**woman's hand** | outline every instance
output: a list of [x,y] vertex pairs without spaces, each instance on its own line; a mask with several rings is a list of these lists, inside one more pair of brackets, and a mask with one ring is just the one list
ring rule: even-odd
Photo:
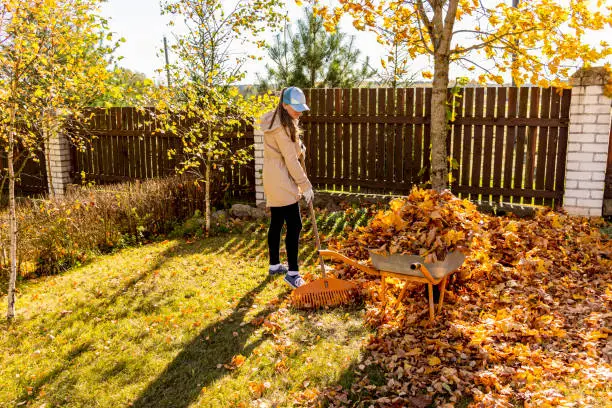
[[311,203],[314,197],[314,193],[312,188],[309,189],[305,191],[304,191],[302,195],[306,202],[309,204]]

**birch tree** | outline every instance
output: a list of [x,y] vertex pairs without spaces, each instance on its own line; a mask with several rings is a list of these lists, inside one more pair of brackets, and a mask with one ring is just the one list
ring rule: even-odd
[[279,28],[285,18],[281,11],[285,3],[280,0],[246,0],[229,2],[218,0],[199,1],[195,0],[173,0],[162,3],[163,12],[173,17],[173,21],[182,20],[186,33],[175,36],[175,42],[171,46],[174,62],[169,68],[172,78],[172,87],[162,90],[164,97],[158,97],[157,114],[158,131],[175,133],[182,139],[182,148],[180,152],[170,150],[168,155],[180,154],[179,173],[190,173],[196,177],[196,182],[204,181],[206,190],[206,231],[210,231],[211,199],[211,186],[214,176],[225,170],[228,165],[244,164],[253,154],[246,149],[233,149],[225,136],[229,133],[240,135],[240,125],[257,117],[271,107],[272,100],[268,97],[254,97],[248,100],[241,96],[233,85],[245,77],[245,64],[258,58],[252,50],[263,47],[265,43],[259,36],[264,32]]
[[1,0],[0,13],[0,146],[6,153],[8,161],[7,174],[9,189],[9,208],[10,258],[7,318],[10,322],[15,317],[15,289],[17,270],[17,222],[15,214],[15,182],[20,170],[15,165],[18,159],[23,162],[44,148],[49,139],[57,135],[67,119],[78,115],[84,103],[103,91],[107,70],[108,56],[114,47],[102,45],[104,41],[110,41],[112,37],[106,30],[106,22],[95,14],[101,0]]

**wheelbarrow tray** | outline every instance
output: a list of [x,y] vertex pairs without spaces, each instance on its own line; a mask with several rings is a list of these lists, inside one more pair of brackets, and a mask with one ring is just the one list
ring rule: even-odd
[[425,258],[417,255],[398,254],[386,255],[382,255],[369,251],[370,257],[372,262],[372,266],[379,270],[386,271],[413,276],[418,277],[426,277],[419,265],[424,266],[435,280],[441,280],[449,274],[459,268],[463,263],[465,259],[465,255],[459,251],[454,251],[448,254],[443,261],[439,261],[431,263],[425,262]]

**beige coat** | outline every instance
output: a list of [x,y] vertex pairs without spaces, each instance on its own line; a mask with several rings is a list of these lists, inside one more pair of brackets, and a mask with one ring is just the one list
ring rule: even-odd
[[301,141],[298,137],[294,143],[289,134],[280,123],[279,115],[277,114],[271,129],[270,124],[274,111],[263,115],[261,122],[261,128],[264,133],[264,152],[263,185],[268,207],[278,207],[290,205],[299,201],[301,194],[312,187],[305,172],[300,163],[299,156],[303,154]]

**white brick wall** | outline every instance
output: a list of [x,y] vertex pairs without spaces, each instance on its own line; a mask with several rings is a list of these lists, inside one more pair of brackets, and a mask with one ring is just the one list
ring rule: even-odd
[[50,173],[50,177],[48,177],[49,191],[50,194],[55,193],[56,196],[62,196],[65,194],[67,185],[71,182],[70,175],[70,168],[71,164],[70,157],[70,146],[68,141],[61,133],[59,136],[51,138],[47,143],[47,148],[49,160]]
[[256,204],[258,205],[265,202],[265,196],[263,188],[263,181],[262,177],[263,165],[263,131],[256,125],[254,132],[254,140],[255,162],[255,178],[256,200]]
[[564,207],[571,215],[602,216],[604,185],[609,139],[611,112],[611,99],[603,95],[603,89],[604,79],[587,71],[578,71],[571,80],[573,85],[570,115],[566,169],[566,179],[564,201]]

